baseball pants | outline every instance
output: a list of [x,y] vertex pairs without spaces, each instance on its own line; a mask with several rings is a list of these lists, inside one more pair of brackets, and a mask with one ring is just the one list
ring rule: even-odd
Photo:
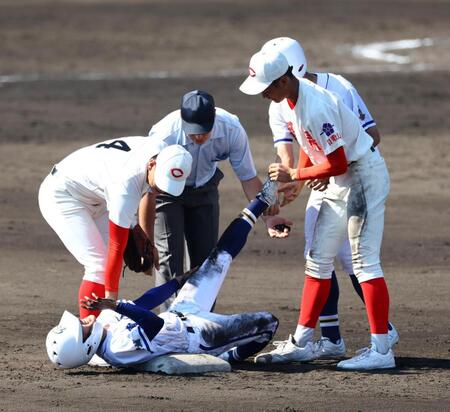
[[380,251],[384,225],[385,201],[389,192],[390,183],[387,168],[383,158],[378,151],[374,152],[369,151],[360,160],[351,163],[346,173],[331,179],[324,196],[315,227],[310,249],[306,257],[306,274],[313,277],[326,279],[330,278],[333,270],[333,262],[346,238],[349,238],[352,254],[352,263],[353,271],[360,283],[383,276],[380,260]]
[[54,230],[70,253],[84,266],[84,279],[95,283],[104,284],[106,262],[107,258],[107,246],[109,237],[108,214],[104,206],[92,206],[74,198],[69,192],[63,177],[49,174],[40,186],[38,199],[41,212],[44,218],[50,226]]

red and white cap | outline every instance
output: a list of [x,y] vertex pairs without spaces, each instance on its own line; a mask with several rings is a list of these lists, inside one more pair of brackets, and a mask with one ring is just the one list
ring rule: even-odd
[[158,189],[173,196],[178,196],[183,192],[187,177],[191,174],[192,161],[192,157],[190,153],[180,145],[170,145],[161,150],[156,159],[155,179],[155,183]]
[[286,37],[279,37],[270,40],[265,43],[261,49],[261,51],[269,52],[275,50],[283,53],[288,61],[289,65],[293,66],[292,73],[298,78],[303,78],[306,72],[307,68],[307,62],[305,54],[303,49],[300,43],[292,38]]
[[253,55],[249,64],[249,76],[241,85],[239,89],[245,94],[254,95],[261,93],[275,80],[276,80],[285,74],[289,68],[289,64],[285,56],[281,53],[275,50],[268,51],[260,51]]

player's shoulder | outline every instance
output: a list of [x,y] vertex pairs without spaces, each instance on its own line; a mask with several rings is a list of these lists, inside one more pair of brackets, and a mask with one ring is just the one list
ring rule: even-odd
[[237,115],[233,114],[222,108],[216,107],[215,125],[217,126],[217,130],[220,130],[221,128],[232,129],[238,129],[243,128]]
[[316,105],[322,102],[333,101],[333,103],[336,99],[336,96],[329,90],[322,87],[315,83],[304,78],[299,80],[299,98],[302,99],[310,104]]
[[347,79],[341,75],[333,73],[317,73],[318,85],[330,91],[340,94],[340,95],[355,90],[355,88],[351,82]]
[[150,133],[155,133],[155,132],[163,134],[170,134],[176,131],[181,129],[182,126],[180,109],[175,110],[168,114],[152,126]]

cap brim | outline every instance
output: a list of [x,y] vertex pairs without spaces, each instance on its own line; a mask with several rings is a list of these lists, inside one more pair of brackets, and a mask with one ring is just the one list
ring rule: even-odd
[[163,179],[163,181],[160,181],[157,185],[158,189],[170,195],[175,197],[179,196],[183,192],[185,185],[185,181],[172,181],[174,180],[169,181],[168,179]]
[[214,123],[214,122],[207,124],[202,125],[194,123],[189,123],[185,121],[182,118],[182,128],[184,132],[188,135],[192,135],[204,134],[208,133],[212,130]]
[[251,95],[256,95],[262,93],[265,89],[269,87],[271,83],[266,83],[260,82],[253,77],[249,76],[248,76],[246,80],[243,82],[239,88],[240,91],[246,94]]

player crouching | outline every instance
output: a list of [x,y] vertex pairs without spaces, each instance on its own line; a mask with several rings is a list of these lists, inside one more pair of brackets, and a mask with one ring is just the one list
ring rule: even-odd
[[[59,324],[49,332],[46,343],[49,359],[59,368],[72,368],[84,365],[96,354],[111,365],[117,367],[125,367],[144,363],[158,356],[171,353],[211,354],[231,362],[243,360],[255,354],[264,348],[276,332],[279,322],[270,312],[259,312],[223,315],[210,312],[231,263],[245,244],[248,234],[258,218],[268,207],[276,202],[276,183],[267,181],[258,195],[225,230],[216,247],[202,265],[193,273],[186,273],[161,286],[149,290],[139,298],[133,301],[117,301],[95,297],[86,297],[83,303],[88,309],[103,310],[97,319],[93,314],[80,320],[69,312],[64,312]],[[150,311],[162,303],[180,288],[179,294],[167,311],[158,316]]]

